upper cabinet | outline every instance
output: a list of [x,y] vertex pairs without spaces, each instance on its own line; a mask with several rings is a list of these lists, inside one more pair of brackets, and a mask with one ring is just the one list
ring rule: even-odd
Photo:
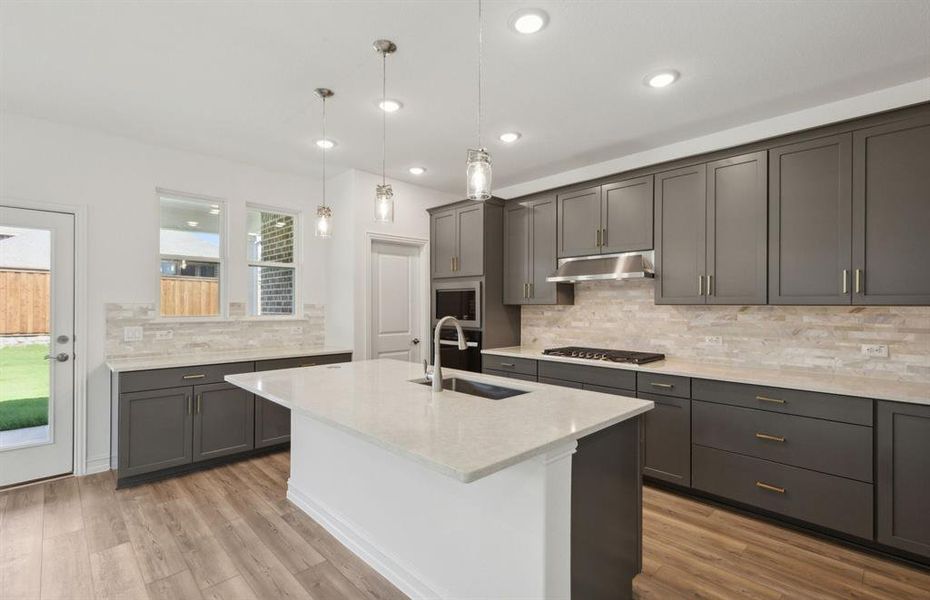
[[431,264],[433,278],[473,276],[480,276],[484,274],[484,204],[475,202],[435,211],[431,213],[431,245],[432,249]]
[[557,268],[556,235],[557,212],[555,195],[530,198],[519,202],[508,203],[504,210],[504,304],[570,304],[573,300],[573,285],[549,283],[546,278]]
[[918,117],[896,121],[853,132],[853,140],[852,283],[854,304],[911,305],[930,305],[930,115],[925,114]]
[[557,256],[561,258],[653,249],[653,176],[641,177],[564,193],[557,195],[558,213],[558,239]]
[[764,304],[766,300],[766,153],[758,152],[674,170],[656,175],[655,193],[656,253],[656,279],[655,296],[657,304]]

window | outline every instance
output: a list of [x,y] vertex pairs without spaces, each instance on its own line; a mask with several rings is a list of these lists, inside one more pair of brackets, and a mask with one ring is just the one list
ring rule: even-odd
[[160,315],[168,317],[219,316],[222,312],[221,301],[222,269],[224,254],[222,237],[224,212],[219,201],[186,197],[178,195],[160,194]]
[[295,245],[297,221],[294,215],[278,211],[272,211],[250,207],[247,212],[248,257],[249,279],[248,314],[253,316],[266,315],[295,315],[296,301],[297,277],[295,255]]

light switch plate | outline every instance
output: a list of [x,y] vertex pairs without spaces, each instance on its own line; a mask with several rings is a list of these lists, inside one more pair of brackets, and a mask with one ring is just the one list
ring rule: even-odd
[[303,327],[301,326],[294,326],[290,328],[290,333],[294,335],[302,335],[303,333]]
[[161,330],[156,332],[155,339],[158,340],[169,340],[173,338],[173,330]]
[[861,348],[862,354],[871,358],[887,358],[889,355],[888,345],[879,345],[862,345]]
[[141,341],[143,340],[143,328],[140,326],[128,326],[123,328],[124,341],[128,342]]
[[705,344],[714,346],[718,346],[722,345],[722,336],[705,336]]

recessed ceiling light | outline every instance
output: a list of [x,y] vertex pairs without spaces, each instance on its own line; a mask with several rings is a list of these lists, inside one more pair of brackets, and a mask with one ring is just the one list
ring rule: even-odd
[[390,99],[386,99],[378,103],[379,108],[388,113],[393,113],[400,109],[403,105],[399,101]]
[[194,228],[196,228],[199,224],[199,222],[195,221],[187,221],[186,223],[189,227]]
[[680,74],[678,71],[672,70],[664,70],[648,75],[644,80],[647,85],[654,88],[662,88],[672,84],[679,78]]
[[506,132],[499,136],[500,141],[507,143],[512,143],[520,139],[521,135],[519,132]]
[[426,172],[426,168],[422,167],[414,166],[416,167],[410,167],[408,170],[411,174],[416,175],[421,175]]
[[333,141],[328,139],[320,139],[316,141],[316,145],[323,149],[330,149],[332,148],[337,144]]
[[519,33],[524,34],[531,34],[536,33],[543,29],[548,23],[548,13],[539,9],[523,9],[513,14],[510,19],[510,24],[513,29]]

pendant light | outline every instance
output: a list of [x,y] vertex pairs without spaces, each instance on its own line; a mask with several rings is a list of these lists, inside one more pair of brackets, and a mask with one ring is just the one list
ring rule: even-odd
[[491,195],[492,172],[490,156],[486,148],[481,146],[481,69],[483,42],[482,35],[481,0],[478,0],[478,38],[477,85],[477,148],[467,150],[466,187],[466,197],[471,200],[482,201],[489,199]]
[[[332,208],[326,205],[326,155],[327,149],[321,145],[322,159],[322,199],[320,204],[317,209],[317,220],[315,233],[316,237],[327,238],[331,237],[332,229]],[[326,100],[334,95],[333,91],[327,88],[317,88],[314,93],[322,100],[322,136],[321,141],[325,143],[328,139],[326,136]]]
[[385,168],[386,146],[386,119],[387,115],[386,78],[386,58],[388,54],[393,54],[397,48],[391,40],[380,39],[373,42],[373,47],[382,56],[382,99],[380,104],[382,113],[382,184],[376,186],[374,213],[375,222],[390,223],[394,221],[394,203],[392,186],[386,183]]

